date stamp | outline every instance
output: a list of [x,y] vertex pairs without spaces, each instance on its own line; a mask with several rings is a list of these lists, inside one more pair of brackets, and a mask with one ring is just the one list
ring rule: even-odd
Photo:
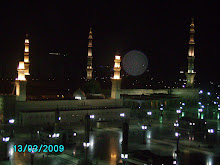
[[37,153],[44,152],[42,153],[53,152],[63,152],[64,150],[64,146],[62,145],[47,145],[41,144],[40,146],[38,145],[30,145],[26,144],[25,146],[23,145],[15,145],[13,146],[14,152],[25,152],[27,151],[33,153],[39,152]]

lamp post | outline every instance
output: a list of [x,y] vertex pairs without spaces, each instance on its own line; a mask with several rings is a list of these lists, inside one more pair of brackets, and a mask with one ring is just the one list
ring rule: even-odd
[[161,104],[160,111],[160,116],[163,116],[163,112],[164,108],[163,109],[163,104]]
[[8,122],[11,126],[10,125],[11,136],[13,139],[14,135],[14,126],[15,120],[13,119],[9,119]]
[[4,153],[4,159],[9,160],[8,149],[8,143],[10,139],[10,137],[3,137],[2,139],[3,143]]
[[121,154],[121,158],[123,162],[123,165],[127,164],[126,163],[127,158],[128,160],[128,154]]
[[176,110],[176,112],[178,116],[178,122],[179,120],[179,115],[181,114],[181,110]]
[[150,111],[147,112],[148,118],[148,126],[151,126],[151,118],[152,112]]
[[179,151],[179,142],[180,136],[181,134],[177,132],[175,132],[175,135],[177,139],[177,142],[176,153],[180,152]]
[[93,131],[93,127],[95,115],[90,115],[91,123],[91,131]]
[[147,126],[146,125],[142,125],[143,135],[143,144],[146,144],[145,136],[146,134]]
[[201,121],[201,117],[203,110],[204,109],[200,108],[198,109],[200,118]]

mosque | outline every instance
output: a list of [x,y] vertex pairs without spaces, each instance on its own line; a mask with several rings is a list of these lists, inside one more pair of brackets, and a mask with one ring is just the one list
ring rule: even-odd
[[[11,119],[15,119],[15,122],[22,125],[29,124],[35,124],[54,123],[57,117],[56,112],[58,112],[60,122],[77,123],[81,121],[87,113],[95,116],[96,121],[100,120],[111,121],[118,120],[121,118],[121,114],[129,118],[132,108],[140,107],[152,111],[158,111],[159,107],[162,105],[169,110],[178,108],[180,102],[198,102],[199,96],[199,89],[194,88],[194,78],[196,74],[194,67],[194,61],[195,57],[194,52],[194,47],[195,43],[194,38],[194,21],[193,18],[190,27],[190,35],[188,57],[187,55],[188,63],[188,71],[185,73],[187,81],[186,88],[164,89],[125,89],[121,88],[121,84],[122,80],[121,75],[121,63],[122,59],[118,51],[115,56],[113,69],[114,73],[113,77],[111,79],[112,84],[111,91],[111,98],[99,99],[87,99],[85,93],[79,88],[74,94],[73,92],[74,100],[47,100],[27,101],[26,90],[27,82],[27,78],[30,74],[29,70],[30,66],[29,55],[29,39],[27,34],[24,43],[24,60],[19,62],[17,70],[18,75],[15,81],[15,94],[9,95],[0,95],[0,123],[7,123]],[[88,45],[87,68],[86,69],[87,73],[86,77],[87,81],[93,80],[93,68],[92,41],[93,43],[92,29],[90,28],[88,40],[89,40]],[[132,98],[128,96],[137,96]]]

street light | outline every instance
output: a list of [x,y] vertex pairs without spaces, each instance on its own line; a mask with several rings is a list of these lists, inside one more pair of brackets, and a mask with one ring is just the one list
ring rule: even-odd
[[150,111],[147,112],[148,118],[148,125],[150,126],[151,125],[151,121],[150,116],[151,118],[152,112]]
[[177,132],[175,132],[175,136],[177,137],[177,147],[176,152],[179,152],[179,139],[181,134]]
[[179,127],[179,123],[174,123],[174,127]]
[[90,143],[88,143],[84,142],[83,145],[85,148],[89,147],[90,145]]
[[179,120],[179,116],[181,112],[181,110],[176,110],[176,112],[178,116],[178,122]]
[[209,92],[207,92],[207,95],[211,95],[211,93]]
[[199,94],[202,94],[204,92],[201,90],[200,89]]
[[90,119],[94,119],[95,115],[90,115]]
[[208,133],[214,134],[212,133],[214,133],[214,129],[208,129]]
[[10,119],[9,122],[11,124],[12,124],[16,121],[14,119]]
[[125,117],[125,113],[120,113],[121,118],[122,117]]
[[122,153],[121,156],[121,158],[123,162],[123,164],[126,164],[126,162],[125,162],[128,158],[128,154],[126,153],[127,154]]
[[3,137],[2,140],[4,142],[8,142],[10,139],[10,137]]

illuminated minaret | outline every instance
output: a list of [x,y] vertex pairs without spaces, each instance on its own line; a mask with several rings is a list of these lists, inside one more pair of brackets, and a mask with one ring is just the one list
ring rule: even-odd
[[29,70],[30,61],[29,60],[29,43],[28,34],[26,34],[25,42],[24,57],[24,61],[25,71],[25,75],[30,75]]
[[17,69],[18,75],[18,76],[15,81],[16,91],[16,100],[21,101],[26,101],[26,87],[27,81],[25,77],[26,70],[25,67],[25,63],[22,61],[20,61]]
[[189,45],[188,58],[187,56],[188,60],[188,72],[186,74],[187,83],[186,87],[192,87],[190,88],[194,87],[194,78],[196,74],[196,72],[194,70],[194,58],[195,60],[194,51],[194,44],[195,46],[194,35],[195,32],[194,27],[194,20],[192,17],[192,21],[190,27],[190,36]]
[[93,40],[92,33],[92,29],[90,28],[89,36],[88,39],[89,39],[88,46],[88,55],[87,59],[88,57],[87,68],[87,80],[91,80],[92,78],[92,74],[93,70],[92,65],[92,57],[93,59],[92,54],[92,38]]
[[121,62],[121,56],[118,55],[118,53],[116,53],[114,62],[114,66],[113,71],[114,69],[114,75],[112,79],[112,83],[111,98],[114,99],[120,99],[121,82],[120,74],[121,68],[120,64]]

